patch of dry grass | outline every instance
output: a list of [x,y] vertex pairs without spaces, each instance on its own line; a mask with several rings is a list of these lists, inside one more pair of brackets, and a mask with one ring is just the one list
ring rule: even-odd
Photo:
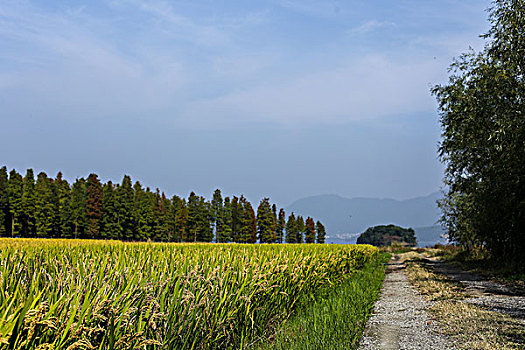
[[426,296],[428,299],[433,301],[454,299],[457,300],[463,299],[467,296],[460,284],[442,274],[437,274],[429,267],[424,264],[421,259],[421,255],[415,252],[409,252],[411,253],[402,254],[401,259],[405,264],[408,277],[412,284],[414,284],[420,293]]
[[493,349],[514,350],[525,349],[525,332],[524,325],[518,320],[506,315],[469,304],[463,300],[468,296],[461,286],[456,282],[442,274],[436,273],[421,260],[421,255],[415,252],[409,252],[400,256],[405,263],[408,278],[421,294],[425,295],[429,300],[434,301],[430,311],[441,324],[441,332],[453,340],[458,349],[480,350]]

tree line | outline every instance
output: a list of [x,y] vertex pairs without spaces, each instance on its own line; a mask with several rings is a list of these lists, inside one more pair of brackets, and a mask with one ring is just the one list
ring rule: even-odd
[[97,174],[91,173],[86,179],[78,177],[73,184],[69,184],[60,171],[54,179],[41,171],[35,179],[34,171],[28,168],[24,177],[13,168],[9,173],[5,166],[0,169],[0,236],[9,237],[73,238],[112,239],[131,241],[195,242],[278,243],[325,243],[326,230],[322,223],[310,217],[305,219],[292,213],[287,217],[283,208],[278,209],[267,197],[261,200],[256,212],[249,201],[243,196],[223,197],[220,189],[216,189],[210,202],[192,191],[187,199],[175,195],[169,198],[157,188],[154,192],[137,181],[133,184],[130,176],[125,175],[119,185],[110,181],[102,184]]
[[439,149],[440,156],[447,166],[445,173],[445,197],[440,204],[443,211],[442,221],[448,230],[451,239],[470,250],[479,249],[489,252],[492,257],[513,267],[523,270],[525,265],[525,170],[525,0],[495,0],[489,10],[490,30],[482,36],[488,41],[481,52],[470,51],[461,55],[450,67],[451,74],[448,84],[436,86],[433,90],[439,104],[443,139]]

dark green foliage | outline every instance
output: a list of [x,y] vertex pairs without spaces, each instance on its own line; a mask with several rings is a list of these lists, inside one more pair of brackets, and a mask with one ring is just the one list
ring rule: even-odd
[[304,241],[304,235],[306,227],[305,224],[304,220],[302,216],[297,216],[296,223],[296,239],[295,243],[303,243]]
[[132,238],[134,241],[146,240],[150,238],[153,230],[154,220],[153,216],[154,214],[154,199],[152,200],[150,189],[148,187],[145,191],[139,181],[136,181],[133,187],[135,196],[134,201],[134,207],[133,216],[135,220],[134,230]]
[[116,193],[116,198],[118,214],[118,220],[120,232],[120,236],[117,238],[124,240],[132,240],[134,231],[135,224],[134,215],[133,217],[134,209],[134,198],[135,196],[130,176],[124,175],[121,185],[117,188]]
[[69,184],[63,177],[62,173],[58,172],[54,182],[58,202],[57,203],[57,223],[56,234],[58,237],[67,238],[71,237],[71,234],[73,230],[72,214],[70,202],[71,198],[71,189]]
[[87,224],[86,201],[87,196],[86,191],[86,187],[85,180],[82,178],[76,180],[73,184],[72,188],[70,204],[71,208],[71,217],[73,225],[73,237],[75,238],[82,237],[86,228]]
[[402,243],[408,246],[415,246],[416,242],[415,231],[411,228],[403,228],[392,224],[390,225],[381,225],[369,228],[357,238],[357,244],[370,244],[376,246],[388,246],[394,243]]
[[296,219],[294,213],[292,212],[289,216],[286,225],[286,243],[297,243],[297,230]]
[[435,87],[432,92],[436,95],[439,105],[443,138],[439,150],[440,158],[447,166],[445,174],[446,194],[440,205],[443,211],[442,222],[448,231],[451,239],[470,249],[477,246],[486,248],[494,258],[517,267],[525,267],[525,242],[523,238],[525,233],[525,14],[525,2],[521,0],[504,1],[495,0],[490,11],[491,30],[483,37],[487,39],[486,47],[479,54],[471,51],[460,56],[451,66],[452,75],[447,85]]
[[8,176],[7,169],[5,166],[0,169],[0,237],[8,235],[9,229],[9,204],[8,181]]
[[232,214],[231,213],[232,220],[231,218],[232,236],[232,241],[238,243],[240,242],[240,211],[239,200],[235,195],[232,200],[231,206],[231,210]]
[[276,236],[276,242],[279,243],[283,243],[284,233],[284,232],[286,225],[286,216],[285,212],[283,208],[281,208],[279,212],[277,223]]
[[317,221],[316,225],[317,239],[317,243],[322,244],[326,243],[325,242],[326,234],[326,230],[323,224],[319,221]]
[[275,240],[275,227],[276,225],[272,209],[269,202],[269,198],[264,198],[260,203],[257,210],[257,215],[256,219],[257,225],[257,230],[260,243],[273,243]]
[[10,225],[10,233],[12,237],[16,237],[20,236],[21,228],[21,218],[23,214],[22,205],[22,194],[23,192],[22,177],[14,168],[10,173],[9,178],[8,189],[9,201]]
[[310,217],[309,216],[306,220],[305,225],[305,239],[306,243],[315,243],[316,235],[316,226],[314,220]]
[[34,210],[34,214],[36,233],[37,237],[51,237],[56,230],[57,216],[58,200],[57,193],[54,187],[54,183],[52,179],[47,177],[47,173],[41,172],[38,175],[35,187],[34,188],[35,192],[34,203],[35,201]]
[[256,216],[253,208],[250,202],[242,195],[239,199],[237,211],[238,219],[238,229],[239,231],[237,239],[237,243],[255,243],[257,240],[257,229]]
[[211,224],[212,215],[211,214],[211,205],[202,197],[197,196],[193,191],[188,198],[188,219],[187,224],[189,239],[194,242],[211,242],[213,238],[213,232]]
[[277,242],[277,238],[279,233],[278,224],[277,208],[276,204],[273,204],[272,207],[272,216],[273,234],[273,239],[272,243],[276,243]]
[[115,185],[110,181],[104,185],[102,193],[102,215],[101,234],[101,238],[108,239],[118,239],[121,235],[121,227],[119,223],[119,217],[118,204],[116,200],[117,195]]
[[216,189],[213,194],[211,205],[211,218],[213,226],[215,229],[215,236],[216,236],[215,240],[218,242],[217,235],[218,237],[218,226],[222,229],[223,223],[223,202],[222,195],[220,189]]
[[219,230],[217,233],[217,242],[222,243],[226,243],[232,241],[232,205],[229,197],[224,197],[224,203],[222,217],[222,224],[219,228]]
[[100,233],[102,214],[102,186],[99,180],[97,175],[92,173],[88,176],[86,184],[86,206],[87,224],[88,222],[87,230],[87,234],[89,238],[100,238]]
[[159,194],[159,189],[157,189],[155,195],[155,200],[154,219],[155,223],[154,232],[152,239],[156,241],[164,241],[162,242],[174,241],[175,218],[173,213],[171,201],[167,199],[164,193]]
[[270,205],[269,197],[261,200],[256,214],[250,202],[243,196],[223,199],[220,189],[215,190],[211,202],[191,191],[188,200],[175,196],[169,199],[158,188],[154,193],[148,188],[144,189],[138,180],[133,187],[130,176],[124,175],[121,185],[116,185],[109,181],[103,185],[96,174],[90,174],[87,179],[79,178],[71,185],[63,177],[62,173],[58,172],[54,180],[41,171],[35,184],[33,169],[28,169],[24,178],[13,169],[7,177],[7,167],[0,168],[0,236],[9,236],[18,237],[25,236],[132,240],[141,241],[149,240],[170,242],[219,242],[256,243],[258,239],[262,243],[282,243],[285,227],[287,242],[302,243],[304,234],[308,231],[307,242],[313,242],[310,217],[307,221],[310,225],[306,228],[301,216],[296,220],[293,213],[287,223],[284,210],[280,209],[278,213],[276,204]]
[[187,228],[188,214],[188,210],[186,200],[181,198],[175,195],[172,199],[172,210],[174,221],[174,235],[173,240],[176,242],[188,241]]
[[35,204],[35,182],[34,173],[32,169],[27,169],[26,175],[23,179],[22,186],[22,199],[21,206],[22,204],[21,228],[21,235],[25,237],[33,237],[36,232],[35,223],[36,219],[35,217],[36,213],[35,212],[36,208]]

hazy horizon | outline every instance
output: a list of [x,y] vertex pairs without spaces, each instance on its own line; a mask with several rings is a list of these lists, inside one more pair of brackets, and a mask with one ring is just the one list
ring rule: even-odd
[[0,113],[0,164],[24,174],[27,167],[54,177],[61,170],[69,181],[96,172],[103,181],[120,182],[124,173],[153,189],[158,187],[168,195],[186,196],[192,191],[209,198],[216,187],[226,195],[242,193],[254,203],[266,196],[283,207],[298,199],[314,195],[335,194],[348,198],[359,197],[405,199],[428,195],[441,189],[443,170],[436,153],[440,135],[436,103],[429,92],[431,86],[446,82],[451,59],[471,47],[481,49],[480,35],[488,30],[486,9],[490,1],[392,2],[274,0],[217,4],[206,1],[154,1],[117,0],[111,1],[50,1],[43,4],[32,1],[5,1],[0,4],[0,101],[3,107]]

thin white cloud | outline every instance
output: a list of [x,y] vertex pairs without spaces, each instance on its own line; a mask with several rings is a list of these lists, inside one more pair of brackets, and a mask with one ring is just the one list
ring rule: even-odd
[[441,67],[431,60],[424,62],[394,62],[382,56],[368,56],[351,61],[344,67],[312,74],[278,84],[264,85],[245,91],[239,91],[214,99],[201,101],[189,106],[183,115],[187,125],[202,126],[233,124],[246,121],[279,123],[299,126],[303,124],[322,123],[342,123],[377,119],[406,113],[427,112],[434,108],[433,100],[429,93],[429,84],[441,77]]
[[332,1],[306,0],[274,0],[272,1],[281,7],[289,10],[295,12],[308,15],[314,17],[324,17],[322,18],[333,17],[339,13],[340,9],[336,2]]
[[356,27],[354,27],[348,30],[348,33],[352,35],[360,35],[367,34],[374,31],[387,28],[393,28],[397,26],[394,22],[384,21],[370,20]]

